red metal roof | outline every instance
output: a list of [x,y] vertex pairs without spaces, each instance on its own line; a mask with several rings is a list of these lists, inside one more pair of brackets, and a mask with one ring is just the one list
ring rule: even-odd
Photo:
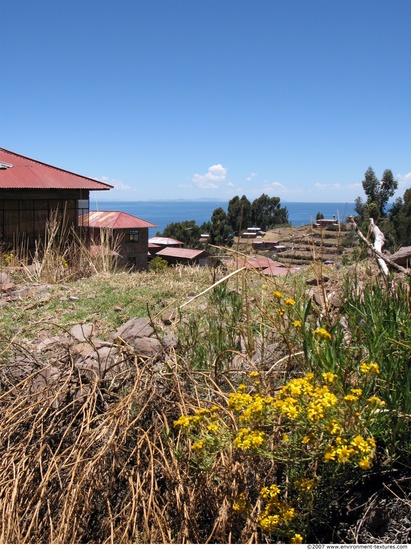
[[281,266],[281,264],[264,256],[254,255],[256,256],[249,256],[245,258],[240,258],[236,261],[240,267],[245,266],[252,269],[262,269]]
[[115,211],[90,211],[89,213],[84,215],[79,221],[79,225],[87,226],[97,228],[126,229],[151,228],[157,227],[157,225],[123,212]]
[[292,273],[298,272],[301,268],[295,267],[290,268],[286,267],[276,266],[272,266],[268,267],[262,271],[263,274],[269,276],[281,276],[288,275]]
[[0,148],[0,189],[73,189],[96,190],[110,190],[112,186],[87,177],[76,174],[20,155],[2,148]]
[[159,237],[153,237],[149,239],[149,244],[163,245],[168,246],[172,246],[183,245],[184,243],[180,241],[171,238],[158,236]]
[[194,259],[201,255],[205,254],[204,250],[181,248],[167,247],[155,254],[158,256],[186,259]]

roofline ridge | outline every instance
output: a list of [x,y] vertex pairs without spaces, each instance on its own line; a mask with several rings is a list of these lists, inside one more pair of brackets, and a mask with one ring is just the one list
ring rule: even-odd
[[111,185],[90,177],[81,175],[71,171],[40,161],[24,155],[19,154],[1,147],[0,152],[3,151],[9,154],[11,154],[28,160],[59,171],[73,175],[80,178],[95,182],[108,187],[112,189],[115,187]]

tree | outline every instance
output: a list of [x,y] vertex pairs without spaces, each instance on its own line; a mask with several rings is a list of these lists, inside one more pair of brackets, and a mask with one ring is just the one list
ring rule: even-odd
[[233,243],[233,233],[232,229],[229,225],[227,219],[227,215],[221,207],[214,210],[211,218],[210,235],[210,244],[222,246],[231,246]]
[[232,228],[233,232],[238,235],[241,231],[248,228],[252,222],[251,203],[244,194],[241,199],[237,196],[233,197],[228,204],[227,217],[227,221],[228,225]]
[[380,187],[379,196],[381,208],[384,213],[385,208],[389,200],[394,194],[398,187],[398,182],[394,178],[391,170],[386,169],[383,174],[382,179],[380,183]]
[[319,220],[324,219],[324,214],[320,212],[318,212],[316,216],[316,220],[318,221]]
[[[361,203],[357,198],[356,203],[356,209],[357,213],[361,212],[362,221],[365,213],[374,218],[385,217],[385,208],[389,200],[394,194],[398,187],[398,183],[394,178],[392,172],[388,169],[384,171],[381,182],[378,180],[371,166],[365,172],[362,184],[367,199],[365,207],[363,209]],[[357,210],[357,205],[361,208]]]
[[254,200],[251,206],[253,225],[260,228],[265,231],[277,225],[288,223],[288,212],[286,207],[281,207],[279,197],[270,197],[263,193],[260,197]]
[[201,232],[200,227],[196,224],[194,220],[186,221],[172,223],[166,226],[163,232],[162,236],[172,238],[176,240],[181,241],[189,248],[196,247],[199,241]]
[[395,248],[402,246],[411,246],[411,188],[406,190],[402,198],[397,198],[390,211],[390,225],[394,238]]

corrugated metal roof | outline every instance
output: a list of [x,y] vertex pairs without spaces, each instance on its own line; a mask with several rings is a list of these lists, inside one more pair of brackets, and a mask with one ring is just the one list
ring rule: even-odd
[[0,189],[73,189],[96,190],[110,190],[112,186],[87,177],[76,174],[63,169],[52,166],[1,148],[0,149]]
[[151,228],[158,227],[155,224],[120,211],[91,211],[83,216],[79,221],[79,225],[87,226],[97,228],[126,229]]
[[257,256],[250,256],[246,258],[239,258],[237,262],[239,266],[246,266],[252,269],[262,269],[281,266],[281,264],[264,256],[260,256],[256,255]]
[[292,268],[277,266],[270,266],[263,270],[262,274],[269,276],[281,276],[288,275],[291,273],[293,273],[297,272],[301,269],[297,267]]
[[167,247],[162,250],[155,255],[160,256],[171,257],[179,259],[194,259],[201,255],[202,255],[206,252],[203,250],[193,249],[181,248]]
[[176,245],[180,245],[185,244],[182,242],[171,238],[165,237],[153,237],[148,240],[149,244],[163,245],[168,246]]

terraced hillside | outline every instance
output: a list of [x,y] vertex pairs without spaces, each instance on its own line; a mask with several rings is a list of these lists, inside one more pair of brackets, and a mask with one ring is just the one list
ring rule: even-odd
[[354,233],[349,224],[341,224],[326,228],[321,228],[313,225],[285,228],[281,228],[275,231],[270,231],[264,236],[263,241],[278,241],[284,248],[284,250],[270,251],[269,256],[288,265],[299,265],[308,264],[315,260],[334,262],[341,261],[344,254],[349,254],[352,252],[355,240]]

